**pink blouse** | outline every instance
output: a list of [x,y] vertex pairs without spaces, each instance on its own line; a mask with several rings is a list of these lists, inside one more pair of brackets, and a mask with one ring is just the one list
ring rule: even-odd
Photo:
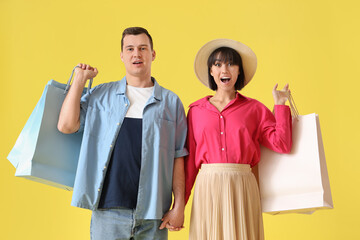
[[187,117],[188,123],[187,147],[189,154],[186,158],[185,163],[186,185],[186,202],[187,202],[197,175],[202,164],[215,163],[231,163],[250,164],[253,168],[260,160],[260,144],[280,153],[290,153],[292,142],[292,125],[290,108],[285,105],[275,105],[275,118],[271,111],[264,105],[257,100],[249,98],[237,93],[236,98],[233,100],[220,112],[209,101],[210,95],[191,104]]

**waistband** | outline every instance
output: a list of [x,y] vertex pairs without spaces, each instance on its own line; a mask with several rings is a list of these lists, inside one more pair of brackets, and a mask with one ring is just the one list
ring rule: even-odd
[[251,172],[251,168],[249,164],[245,164],[229,163],[211,163],[209,164],[202,164],[201,166],[201,170],[202,172],[215,171],[227,171],[246,172]]

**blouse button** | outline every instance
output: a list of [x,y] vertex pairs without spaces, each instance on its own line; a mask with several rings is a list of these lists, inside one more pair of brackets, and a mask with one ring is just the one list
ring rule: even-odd
[[224,151],[224,148],[222,148],[222,151]]
[[223,132],[220,133],[223,134]]
[[221,120],[223,117],[224,116],[220,116]]

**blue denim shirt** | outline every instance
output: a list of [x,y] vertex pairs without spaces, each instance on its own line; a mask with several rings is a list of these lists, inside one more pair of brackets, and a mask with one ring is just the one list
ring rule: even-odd
[[[153,93],[144,107],[143,113],[141,165],[137,205],[134,216],[138,219],[161,219],[169,209],[172,201],[172,184],[174,159],[188,154],[185,145],[187,128],[186,119],[182,103],[176,94],[162,87],[152,78],[154,85]],[[96,210],[98,206],[107,168],[115,142],[130,103],[126,95],[126,76],[120,81],[107,83],[99,85],[91,89],[90,93],[83,96],[81,100],[80,127],[79,131],[83,131],[83,137],[74,187],[72,206]]]

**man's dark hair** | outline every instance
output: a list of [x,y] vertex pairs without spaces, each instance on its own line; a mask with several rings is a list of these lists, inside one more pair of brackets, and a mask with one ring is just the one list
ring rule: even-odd
[[128,35],[136,35],[143,34],[143,33],[147,35],[149,39],[150,43],[151,50],[153,50],[153,43],[151,35],[148,32],[145,28],[139,27],[128,27],[130,28],[126,28],[123,32],[121,42],[121,52],[123,49],[123,41],[125,36]]
[[241,56],[240,55],[237,51],[231,48],[227,47],[220,47],[212,52],[208,59],[207,66],[208,64],[208,76],[209,86],[213,91],[217,90],[217,86],[213,77],[210,73],[210,68],[214,65],[216,61],[220,61],[224,63],[228,63],[233,64],[239,66],[239,74],[237,80],[235,84],[235,90],[241,90],[244,86],[244,82],[245,78],[244,73]]

